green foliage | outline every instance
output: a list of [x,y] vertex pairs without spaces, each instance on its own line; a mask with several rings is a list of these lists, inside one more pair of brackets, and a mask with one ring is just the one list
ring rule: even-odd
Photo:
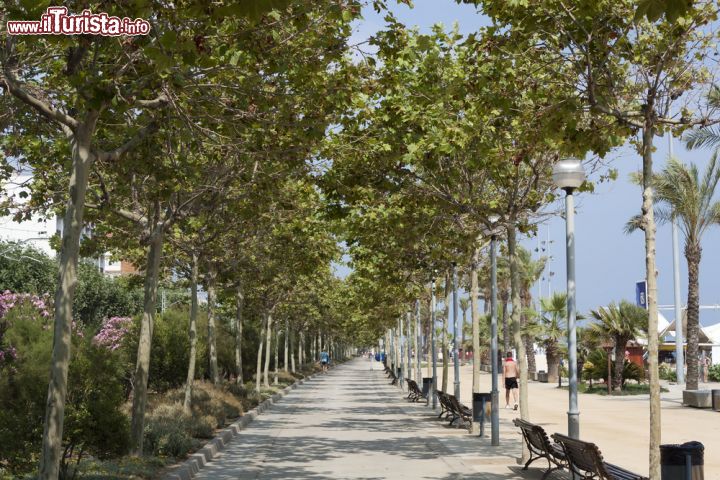
[[[41,442],[46,401],[48,372],[53,341],[53,333],[47,318],[40,316],[37,310],[29,305],[21,305],[10,309],[3,319],[7,325],[2,342],[17,349],[17,358],[10,365],[0,363],[0,442],[3,446],[0,455],[0,464],[16,475],[36,467]],[[70,365],[63,446],[75,455],[87,453],[99,458],[123,454],[128,446],[128,421],[120,408],[125,399],[124,378],[126,374],[116,353],[95,346],[78,330],[73,328],[73,360]]]
[[0,443],[3,447],[0,451],[0,463],[9,473],[18,475],[28,471],[35,466],[39,456],[40,440],[42,438],[45,398],[47,391],[48,366],[52,349],[52,332],[45,323],[30,306],[24,305],[11,309],[4,318],[9,326],[5,332],[3,339],[3,344],[15,346],[18,356],[11,366],[0,364]]
[[[153,389],[161,392],[185,384],[189,359],[189,314],[187,310],[173,308],[156,317],[154,328],[149,377],[149,386]],[[207,338],[206,331],[207,322],[205,313],[201,312],[198,316],[197,366],[198,376],[202,375],[203,369],[207,362],[206,351]],[[128,352],[134,357],[137,347],[137,341],[139,330],[139,319],[138,317],[128,347]]]
[[131,317],[142,311],[142,292],[130,282],[128,278],[121,277],[111,278],[106,276],[98,270],[96,266],[88,262],[81,262],[79,266],[78,281],[73,304],[73,315],[78,322],[92,332],[97,331],[104,320],[113,317]]
[[[583,367],[582,378],[586,380],[594,379],[602,379],[606,382],[608,381],[607,358],[607,352],[602,349],[597,349],[590,354]],[[634,380],[640,382],[645,379],[643,369],[634,363],[625,360],[623,365],[622,380],[621,387],[625,389],[625,382],[628,380]]]
[[[90,341],[85,340],[76,355],[69,372],[68,383],[70,387],[67,402],[68,407],[66,412],[64,432],[66,451],[76,455],[88,453],[100,460],[124,455],[129,447],[129,420],[120,408],[126,400],[124,384],[126,373],[122,363],[118,361],[118,354],[105,348],[93,345]],[[71,456],[67,461],[73,461]]]
[[720,364],[716,364],[709,367],[708,372],[708,380],[716,382],[720,382]]
[[29,245],[24,245],[20,243],[0,241],[0,291],[9,291],[21,293],[30,293],[40,295],[54,293],[57,274],[57,265],[55,261],[42,252]]
[[665,363],[660,363],[659,366],[659,375],[660,379],[667,380],[673,382],[677,382],[677,372],[675,366]]
[[180,404],[165,404],[157,407],[147,418],[145,427],[144,448],[146,453],[157,456],[183,457],[195,444],[192,437],[192,418],[184,412]]

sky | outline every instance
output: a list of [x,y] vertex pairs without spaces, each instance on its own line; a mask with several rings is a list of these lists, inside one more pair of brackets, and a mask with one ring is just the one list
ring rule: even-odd
[[[629,174],[641,168],[641,158],[630,148],[623,148],[609,155],[608,168],[617,168],[619,175],[616,181],[597,185],[594,194],[582,193],[576,197],[576,275],[578,311],[582,312],[625,299],[635,302],[635,283],[644,279],[645,274],[644,237],[641,231],[627,236],[623,230],[626,220],[640,212],[642,197],[640,188],[628,181]],[[404,5],[392,5],[391,9],[398,19],[406,25],[419,27],[421,32],[429,32],[432,24],[443,23],[448,29],[457,21],[460,33],[468,34],[488,24],[488,19],[477,13],[474,6],[458,5],[453,0],[415,0],[412,10]],[[548,291],[564,291],[566,278],[565,249],[565,226],[563,218],[555,218],[540,227],[541,240],[550,239],[550,262],[545,274],[546,281],[541,286],[543,296],[547,296]],[[720,305],[720,282],[716,271],[720,262],[720,226],[709,230],[703,238],[703,255],[700,271],[700,285],[701,305]],[[658,298],[660,307],[674,304],[671,226],[659,224],[657,231]],[[384,19],[367,6],[363,11],[364,20],[356,22],[352,40],[357,43],[363,41],[383,27]],[[711,155],[709,151],[686,151],[680,139],[674,139],[674,155],[685,162],[696,162],[702,171]],[[662,168],[668,156],[668,138],[656,138],[655,171]],[[682,305],[687,301],[687,268],[682,252],[684,241],[680,233],[680,278]],[[720,310],[702,309],[701,324],[708,325],[720,322]],[[523,244],[534,252],[538,245],[538,238],[523,239]],[[674,310],[661,308],[661,313],[671,321],[674,317]],[[533,294],[538,295],[538,285],[534,285]]]

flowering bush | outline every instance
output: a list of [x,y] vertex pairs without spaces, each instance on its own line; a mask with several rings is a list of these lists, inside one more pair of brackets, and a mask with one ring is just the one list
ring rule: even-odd
[[44,298],[33,294],[21,293],[14,293],[6,289],[0,296],[0,319],[5,317],[8,311],[19,304],[27,302],[36,308],[39,312],[41,316],[46,318],[50,316],[50,312],[45,302]]
[[[0,361],[0,479],[6,471],[13,478],[22,478],[37,465],[40,451],[46,402],[48,370],[51,361],[53,333],[48,320],[32,302],[22,301],[9,308],[1,320],[6,327],[0,348],[5,362]],[[129,422],[121,407],[126,400],[125,379],[129,373],[125,363],[119,360],[119,354],[95,343],[92,338],[82,338],[78,327],[73,325],[73,353],[68,375],[68,386],[63,437],[63,447],[67,453],[74,452],[73,461],[81,454],[88,454],[100,459],[125,453],[129,442]],[[72,457],[64,456],[63,463]]]
[[100,330],[93,339],[93,341],[96,345],[104,347],[112,351],[114,351],[121,347],[124,339],[131,329],[132,325],[132,319],[129,317],[111,317],[104,322]]

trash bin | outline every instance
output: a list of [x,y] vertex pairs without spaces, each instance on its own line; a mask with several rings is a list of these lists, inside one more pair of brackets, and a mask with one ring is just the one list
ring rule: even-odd
[[660,446],[661,460],[661,480],[704,480],[704,445],[699,442],[693,441],[682,444],[668,444]]
[[713,389],[712,391],[711,389],[712,409],[715,411],[720,411],[720,389]]
[[424,396],[428,395],[432,386],[432,377],[423,377],[422,382],[422,392]]
[[479,422],[480,428],[480,436],[482,437],[484,434],[484,426],[486,415],[486,405],[491,402],[491,393],[473,393],[473,403],[472,407],[473,417],[473,422]]

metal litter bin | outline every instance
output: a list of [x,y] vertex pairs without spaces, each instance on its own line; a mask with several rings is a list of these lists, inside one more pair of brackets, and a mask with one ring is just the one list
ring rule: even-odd
[[422,391],[423,395],[427,397],[431,389],[432,385],[432,377],[423,377],[422,382]]
[[660,446],[661,460],[661,480],[704,480],[704,445],[699,442],[693,441],[682,444],[668,444]]
[[711,391],[712,409],[715,411],[720,411],[720,389],[713,389]]
[[473,422],[479,422],[480,428],[480,437],[484,436],[484,429],[486,404],[491,403],[491,393],[473,393],[473,404],[472,408],[473,416]]

